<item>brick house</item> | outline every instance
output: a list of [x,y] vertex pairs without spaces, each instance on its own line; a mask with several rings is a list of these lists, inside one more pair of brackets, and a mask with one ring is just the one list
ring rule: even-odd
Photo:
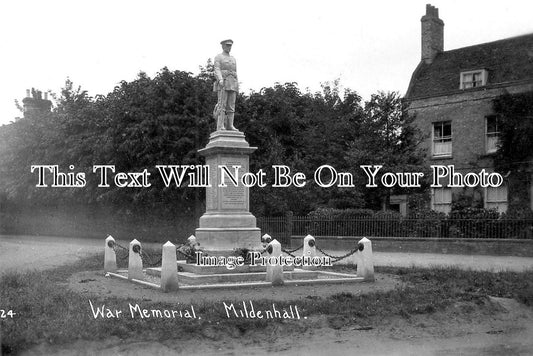
[[[497,151],[498,133],[498,124],[493,111],[493,99],[505,93],[513,94],[533,91],[533,34],[530,34],[452,50],[444,51],[444,24],[438,14],[438,9],[428,4],[426,8],[426,14],[421,18],[422,30],[422,41],[421,60],[413,73],[405,98],[409,106],[409,113],[415,115],[415,123],[425,136],[424,144],[427,160],[430,165],[454,165],[456,173],[479,172],[482,168],[491,173],[494,169],[493,154]],[[505,177],[503,185],[497,188],[433,188],[431,192],[431,209],[448,213],[451,209],[452,202],[462,201],[476,207],[495,208],[502,212],[506,212],[510,198],[508,187],[513,181],[508,178],[513,172],[499,172]],[[528,200],[527,204],[533,210],[533,188],[529,179],[529,197],[515,197]]]

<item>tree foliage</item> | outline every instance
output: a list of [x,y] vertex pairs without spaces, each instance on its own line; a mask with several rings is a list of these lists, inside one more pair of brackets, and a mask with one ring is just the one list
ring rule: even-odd
[[493,107],[498,124],[499,136],[499,142],[494,161],[496,170],[502,172],[508,179],[508,193],[510,197],[508,213],[520,216],[520,212],[525,211],[530,213],[529,202],[529,186],[531,183],[531,174],[533,163],[533,91],[517,94],[505,94],[495,99],[493,103]]
[[[359,135],[349,142],[350,146],[346,154],[348,163],[355,168],[361,165],[382,165],[376,176],[376,182],[380,182],[384,172],[422,172],[426,170],[423,165],[424,152],[420,149],[421,135],[418,129],[412,124],[414,117],[408,115],[407,109],[398,93],[394,92],[379,92],[372,95],[370,100],[365,103],[363,119],[359,126]],[[392,189],[384,187],[378,183],[378,187],[364,190],[365,199],[369,208],[378,209],[389,204],[389,198],[392,193],[401,193],[406,190],[396,188]],[[356,175],[360,185],[365,185],[369,182],[367,175],[359,169]]]
[[518,94],[506,94],[501,96],[494,100],[493,106],[497,116],[498,128],[500,132],[499,139],[499,145],[495,161],[499,169],[504,170],[513,169],[530,165],[533,154],[533,147],[532,143],[533,133],[533,92]]
[[[165,189],[158,180],[153,179],[151,188],[119,188],[113,185],[105,189],[97,187],[99,176],[91,173],[93,165],[115,165],[117,172],[139,172],[146,169],[155,176],[156,164],[197,164],[196,150],[205,145],[209,132],[210,108],[213,104],[210,79],[195,77],[189,73],[178,71],[172,72],[164,67],[153,79],[142,73],[132,82],[123,81],[107,96],[92,97],[68,80],[60,95],[56,97],[57,105],[53,112],[36,117],[25,117],[10,125],[3,126],[0,134],[2,138],[2,188],[8,199],[48,204],[76,202],[89,204],[98,203],[110,204],[129,209],[154,206],[171,202],[170,208],[179,203],[188,210],[194,204],[194,195],[184,189]],[[36,173],[30,173],[30,165],[40,165],[57,164],[62,172],[86,172],[87,183],[84,188],[46,189],[36,187]],[[69,169],[70,164],[74,166],[74,171]]]
[[[115,165],[117,172],[140,172],[147,168],[152,177],[158,177],[157,164],[203,164],[197,150],[205,146],[215,124],[211,114],[216,98],[212,90],[212,64],[208,62],[199,75],[164,68],[152,79],[142,72],[131,82],[122,81],[109,95],[92,97],[68,80],[56,100],[57,105],[51,113],[35,117],[26,117],[0,128],[2,180],[0,188],[7,200],[45,204],[103,204],[125,210],[162,208],[168,211],[190,212],[203,202],[201,189],[165,187],[161,179],[150,179],[150,188],[97,188],[99,176],[92,172],[93,165]],[[278,84],[247,95],[240,94],[237,98],[236,126],[245,133],[249,144],[258,148],[250,158],[252,173],[262,169],[267,172],[267,188],[251,188],[251,208],[256,215],[278,215],[290,210],[298,214],[304,214],[319,207],[340,208],[360,208],[372,206],[374,198],[361,183],[352,188],[320,188],[312,181],[314,171],[321,165],[329,165],[340,171],[358,173],[360,164],[383,164],[392,170],[419,165],[421,156],[416,147],[416,132],[409,128],[409,121],[398,95],[394,93],[378,93],[364,106],[356,92],[347,89],[341,93],[338,82],[324,84],[320,93],[301,92],[296,83]],[[62,172],[70,172],[69,165],[76,166],[72,171],[86,173],[87,183],[84,188],[36,189],[36,174],[30,172],[30,165],[57,164]],[[294,172],[304,172],[310,182],[304,187],[272,188],[272,165],[286,165]]]

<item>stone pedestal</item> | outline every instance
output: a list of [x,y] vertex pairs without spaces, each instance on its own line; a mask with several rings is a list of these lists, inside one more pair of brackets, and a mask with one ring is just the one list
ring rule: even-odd
[[[256,218],[249,212],[249,188],[243,185],[241,179],[243,175],[249,171],[249,156],[257,147],[250,147],[243,133],[239,131],[220,130],[212,133],[208,144],[198,152],[203,155],[209,168],[209,180],[211,187],[206,187],[206,211],[199,221],[199,227],[195,233],[197,240],[204,249],[212,254],[228,254],[236,248],[261,248],[260,230],[256,225]],[[237,178],[237,186],[232,181],[228,173]],[[223,166],[227,167],[228,172],[223,171]],[[220,186],[223,181],[226,186]]]

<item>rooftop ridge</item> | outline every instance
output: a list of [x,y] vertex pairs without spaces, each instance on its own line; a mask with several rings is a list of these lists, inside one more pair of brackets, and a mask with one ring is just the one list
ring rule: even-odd
[[518,35],[488,42],[485,42],[477,44],[452,49],[443,51],[442,53],[448,53],[457,51],[470,49],[472,48],[493,45],[499,42],[504,42],[512,40],[518,40],[527,37],[533,37],[533,32],[525,34],[519,35]]

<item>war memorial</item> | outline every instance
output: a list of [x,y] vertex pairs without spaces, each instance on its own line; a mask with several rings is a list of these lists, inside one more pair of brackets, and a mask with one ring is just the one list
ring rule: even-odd
[[[236,60],[230,53],[233,44],[233,40],[222,40],[223,52],[217,55],[214,62],[215,81],[213,89],[217,94],[217,103],[213,111],[213,116],[216,122],[216,130],[210,134],[208,144],[197,152],[205,158],[207,177],[205,206],[207,210],[200,218],[195,234],[189,237],[186,244],[177,247],[169,241],[162,248],[161,266],[143,267],[143,252],[140,241],[132,240],[128,249],[118,245],[112,236],[108,236],[105,242],[105,271],[109,276],[128,280],[165,291],[189,289],[235,288],[253,286],[291,285],[358,282],[374,280],[371,242],[365,237],[345,256],[332,256],[317,248],[319,244],[311,234],[304,238],[300,247],[291,251],[284,250],[274,236],[262,235],[250,210],[249,188],[253,183],[247,184],[246,177],[250,177],[249,164],[257,147],[250,147],[244,134],[234,126],[235,100],[238,89],[238,82]],[[346,274],[327,271],[328,266],[343,260],[357,265],[357,275]],[[117,270],[116,256],[117,247],[128,251],[128,270]]]

